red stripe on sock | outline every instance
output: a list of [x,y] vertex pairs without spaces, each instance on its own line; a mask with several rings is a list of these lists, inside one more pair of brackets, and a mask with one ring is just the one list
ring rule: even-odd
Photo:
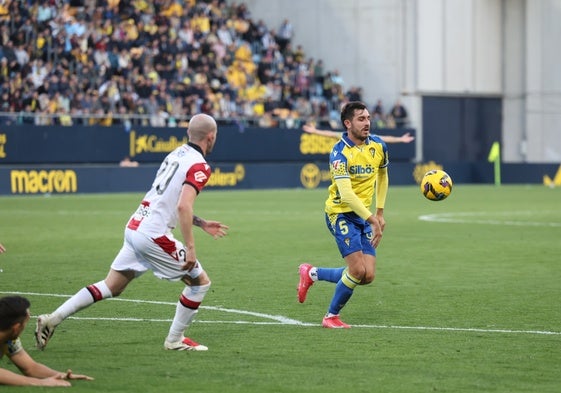
[[201,303],[202,302],[196,302],[189,299],[182,295],[180,298],[180,302],[184,307],[195,310],[198,309]]
[[89,291],[93,298],[95,303],[96,302],[99,301],[103,299],[103,296],[101,292],[94,284],[88,286],[85,288]]

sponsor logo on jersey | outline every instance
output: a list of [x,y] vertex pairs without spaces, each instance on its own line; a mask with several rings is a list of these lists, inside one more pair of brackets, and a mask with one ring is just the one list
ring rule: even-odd
[[374,170],[371,165],[361,166],[363,165],[354,165],[350,167],[349,168],[349,173],[352,175],[357,175],[370,174],[374,173]]
[[127,226],[128,228],[133,230],[137,230],[140,225],[141,224],[143,219],[150,215],[150,202],[148,201],[142,201],[140,205],[136,211],[134,215],[130,220]]
[[202,171],[196,171],[194,175],[195,180],[200,183],[204,183],[206,181],[207,177],[206,173]]

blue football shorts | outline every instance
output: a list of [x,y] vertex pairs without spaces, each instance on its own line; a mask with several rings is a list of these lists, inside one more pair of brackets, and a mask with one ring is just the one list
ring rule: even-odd
[[335,238],[339,250],[343,258],[352,253],[360,251],[364,254],[368,254],[376,256],[376,251],[371,242],[373,235],[371,225],[354,213],[349,213],[329,214],[325,213],[326,223],[328,228]]

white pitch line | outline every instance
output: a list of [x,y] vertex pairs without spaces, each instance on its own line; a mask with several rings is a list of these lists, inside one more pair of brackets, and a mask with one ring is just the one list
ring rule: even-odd
[[440,331],[463,332],[495,333],[522,334],[549,335],[560,335],[561,337],[561,332],[550,331],[528,330],[495,329],[471,328],[432,327],[422,326],[407,326],[385,325],[352,325],[352,327],[359,328],[395,329],[420,330]]
[[[307,325],[303,322],[282,316],[235,309],[231,309],[215,306],[202,306],[199,308],[210,310],[243,315],[247,315],[265,319],[269,319],[278,322],[278,324],[287,325]],[[119,298],[110,298],[104,300],[127,302],[153,304],[175,306],[177,302],[168,302],[158,301],[142,300]],[[47,294],[32,292],[8,292],[0,291],[0,293],[7,293],[32,296],[44,296],[53,297],[70,298],[70,295],[54,294]],[[149,319],[142,319],[134,318],[133,320],[151,320]],[[122,319],[111,319],[108,320],[124,320]],[[76,319],[81,319],[77,317],[72,317]]]
[[[422,221],[436,222],[449,223],[470,224],[502,225],[515,226],[554,227],[561,227],[561,223],[557,222],[518,221],[509,220],[489,219],[463,218],[458,217],[466,217],[489,216],[497,215],[497,213],[479,212],[459,212],[457,213],[450,213],[436,214],[422,215],[417,218]],[[510,216],[515,216],[523,213],[530,214],[534,214],[531,212],[502,212],[499,214]]]
[[[236,324],[259,325],[273,325],[280,326],[284,325],[305,326],[321,326],[320,324],[295,321],[291,323],[280,322],[270,321],[272,322],[260,321],[226,320],[195,320],[194,323],[213,324]],[[173,319],[159,319],[141,318],[119,317],[69,317],[68,319],[74,320],[97,321],[105,321],[128,322],[160,322],[171,323]]]
[[[427,326],[410,326],[388,325],[369,325],[359,324],[351,327],[356,328],[406,330],[433,331],[467,332],[488,333],[517,334],[542,335],[548,335],[561,336],[561,332],[541,330],[490,329],[476,328],[433,327]],[[217,311],[244,315],[248,315],[273,320],[273,322],[257,321],[222,321],[216,320],[214,321],[196,320],[195,323],[214,324],[232,324],[265,325],[286,325],[308,327],[318,327],[322,324],[304,322],[281,316],[262,313],[211,306],[201,306],[201,308]],[[170,319],[134,318],[84,317],[71,317],[68,319],[82,320],[118,321],[127,322],[164,322],[168,323],[173,320]],[[48,294],[32,292],[0,291],[0,293],[5,294],[36,296],[43,296],[68,298],[71,296],[59,294]],[[106,299],[107,300],[140,303],[168,305],[173,306],[177,303],[157,301],[114,298]]]

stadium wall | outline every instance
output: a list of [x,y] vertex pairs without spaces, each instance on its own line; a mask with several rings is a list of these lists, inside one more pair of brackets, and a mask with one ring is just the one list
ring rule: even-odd
[[245,0],[255,20],[263,19],[269,26],[277,29],[283,19],[288,19],[295,28],[294,44],[301,44],[307,56],[324,61],[327,70],[339,70],[345,82],[345,87],[359,86],[363,87],[365,101],[372,104],[380,97],[388,107],[399,97],[409,110],[413,127],[417,128],[419,141],[417,157],[424,159],[421,148],[424,136],[423,101],[425,96],[458,97],[501,97],[504,116],[500,128],[503,144],[503,161],[515,163],[561,163],[561,75],[558,71],[561,60],[561,51],[553,50],[561,38],[561,0],[466,0],[460,1],[436,0]]
[[[170,151],[187,142],[186,132],[184,128],[134,127],[128,131],[121,127],[84,126],[80,127],[11,125],[0,128],[0,165],[87,164],[118,164],[126,155],[142,164],[153,163],[159,164]],[[240,162],[249,163],[305,162],[311,160],[323,160],[330,151],[335,139],[305,133],[298,129],[266,128],[243,127],[234,125],[219,126],[218,141],[208,159],[213,162],[234,163]],[[397,144],[392,147],[392,161],[412,162],[415,155],[415,142],[407,144]],[[415,136],[415,129],[378,129],[377,133],[389,135],[400,135],[406,131]]]
[[[0,132],[0,195],[25,195],[126,192],[143,192],[154,176],[160,162],[170,150],[186,142],[185,130],[178,128],[161,128],[137,127],[127,132],[121,127],[60,127],[6,126]],[[335,140],[290,129],[266,129],[223,126],[220,130],[219,140],[208,160],[213,168],[213,174],[208,185],[209,189],[319,188],[329,185],[328,154]],[[415,185],[427,170],[437,168],[446,170],[452,175],[455,184],[490,183],[494,181],[493,165],[483,160],[453,160],[413,163],[415,147],[415,142],[408,144],[388,144],[391,163],[391,185]],[[561,167],[554,165],[505,164],[503,168],[503,183],[542,183],[561,186]],[[122,168],[117,164],[126,154],[141,163],[138,168]],[[379,130],[386,134],[400,135],[404,130]],[[416,130],[407,130],[414,134]]]

